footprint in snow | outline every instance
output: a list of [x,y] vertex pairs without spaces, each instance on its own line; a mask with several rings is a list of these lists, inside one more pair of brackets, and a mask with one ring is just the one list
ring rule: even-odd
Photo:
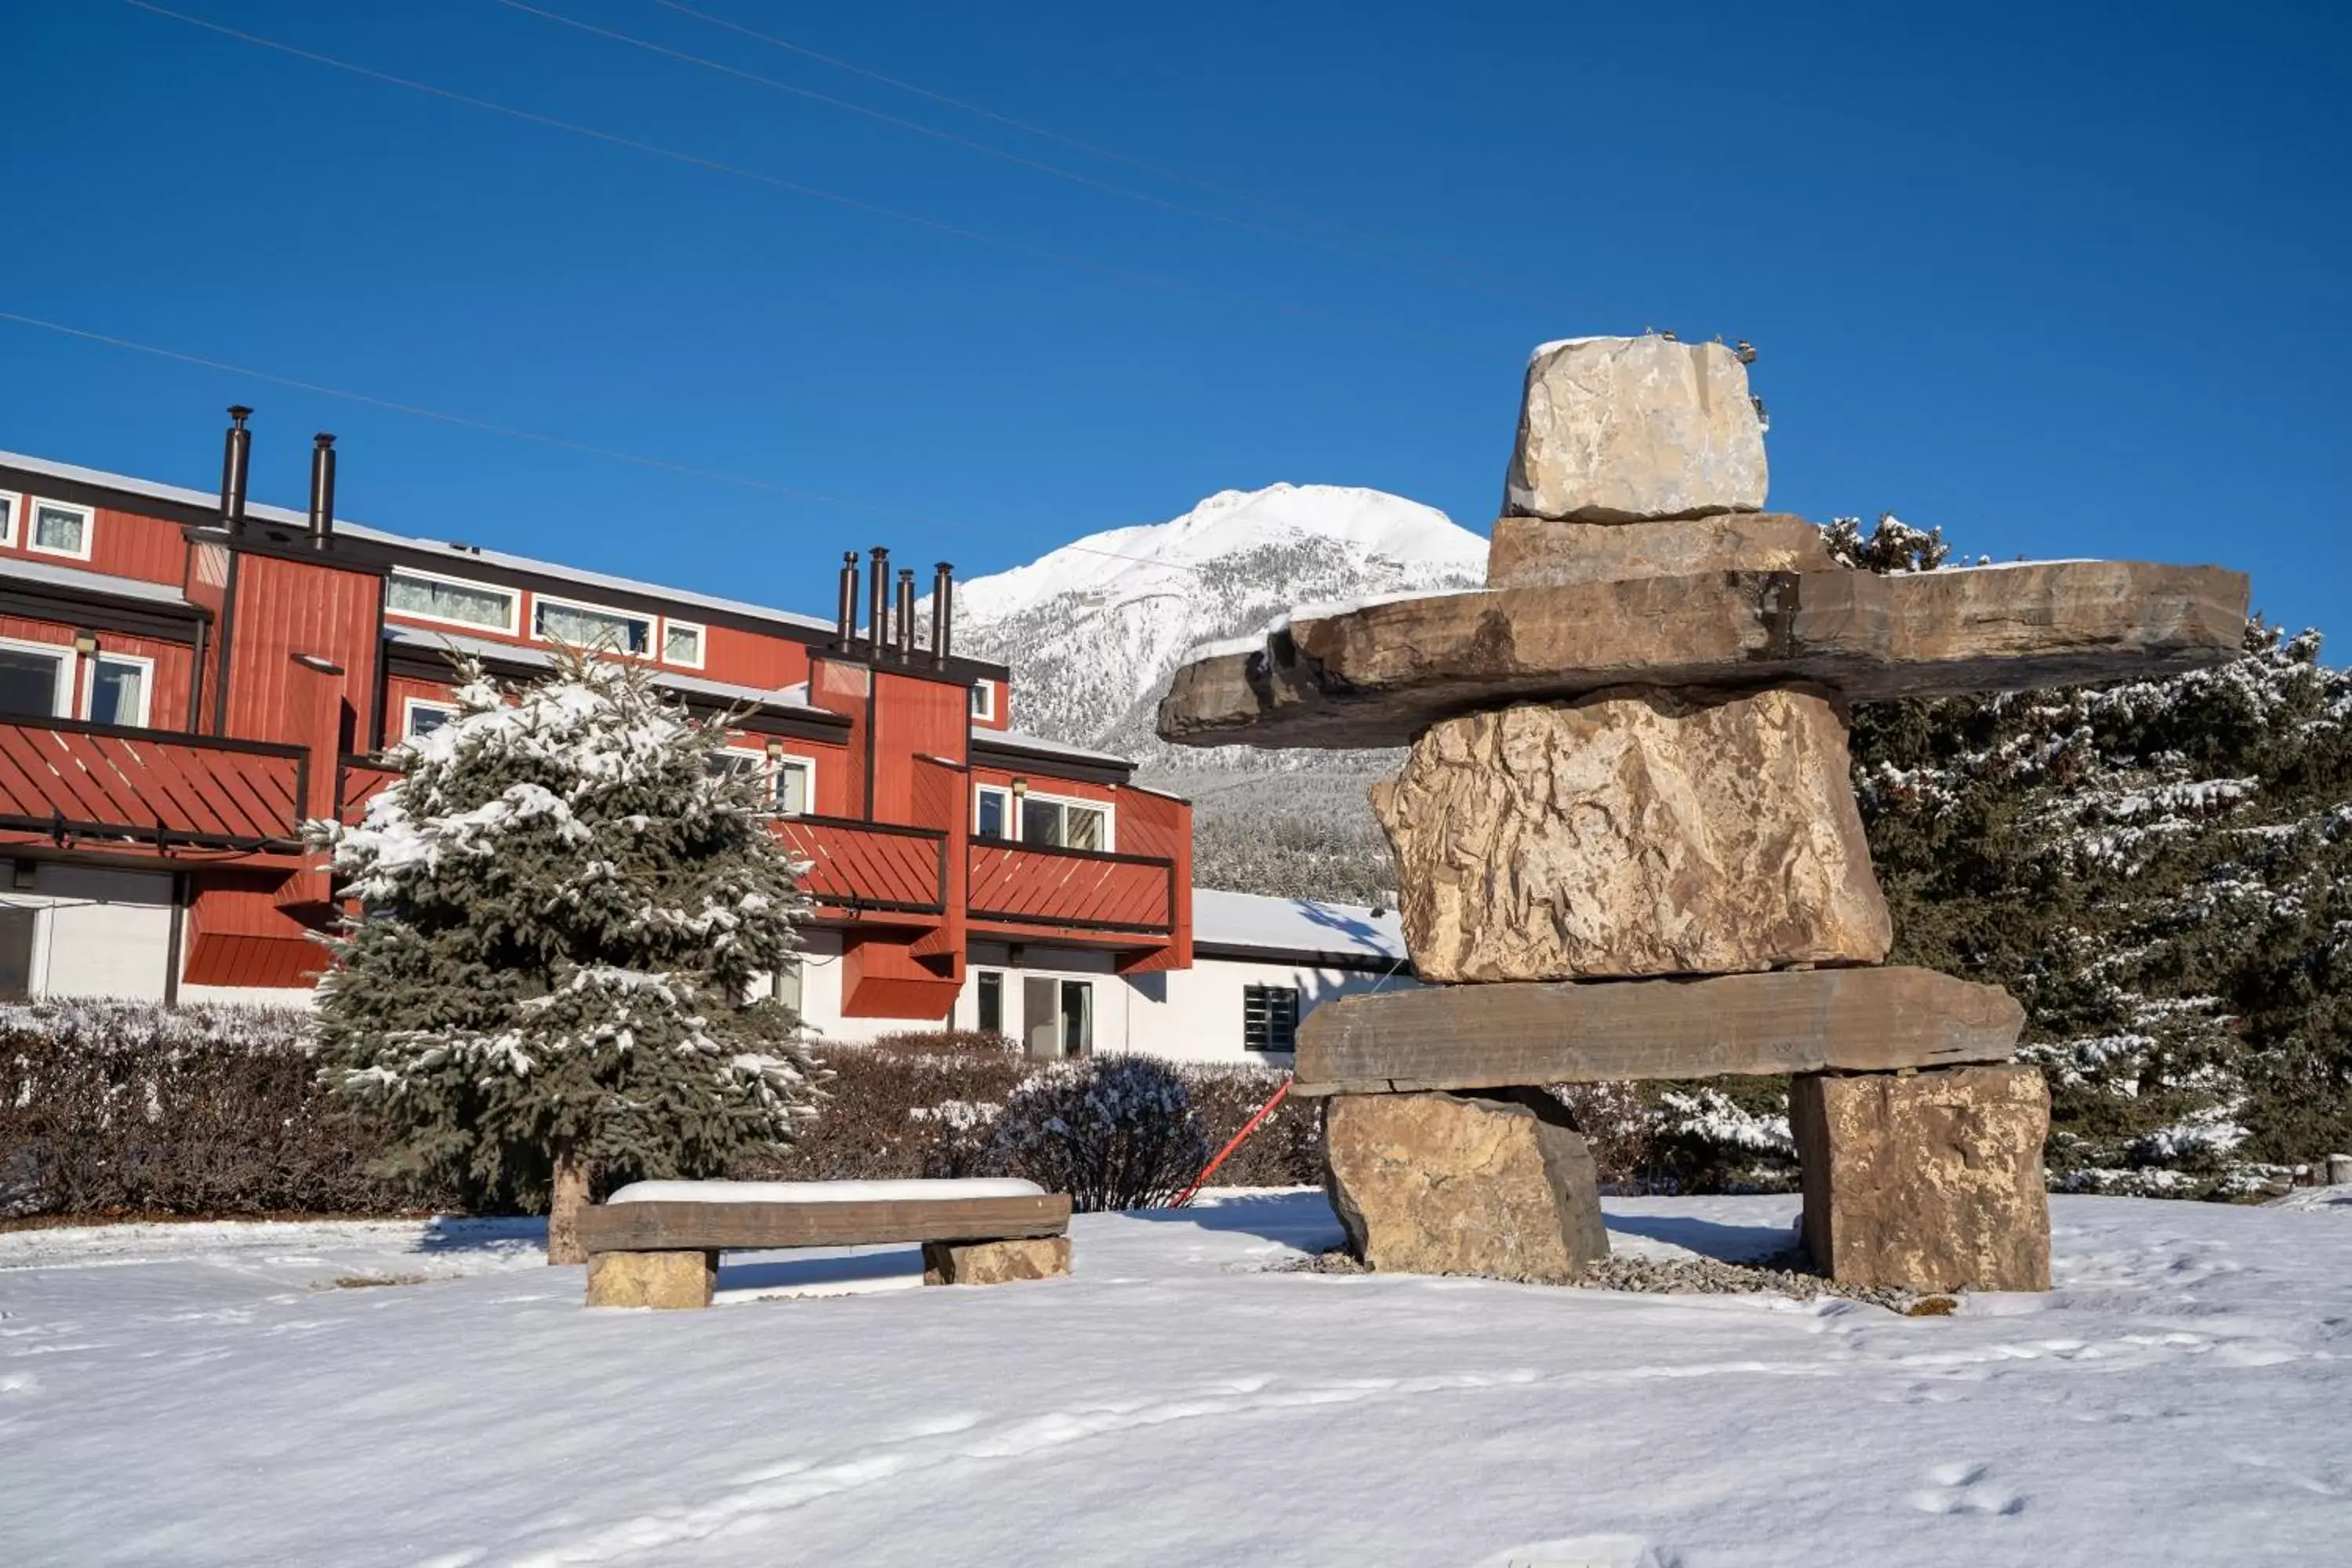
[[1681,1557],[1638,1536],[1610,1534],[1564,1538],[1517,1545],[1478,1560],[1473,1568],[1679,1568]]
[[1924,1512],[1938,1515],[1973,1514],[2011,1516],[2023,1512],[2027,1499],[2021,1494],[1986,1479],[1990,1467],[1981,1463],[1956,1462],[1934,1466],[1923,1474],[1931,1486],[1910,1493],[1909,1504]]

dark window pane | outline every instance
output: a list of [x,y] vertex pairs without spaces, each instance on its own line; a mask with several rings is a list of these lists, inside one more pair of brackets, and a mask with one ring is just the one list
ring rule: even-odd
[[28,908],[0,909],[0,1001],[20,1002],[28,1000],[31,967],[37,911]]
[[15,648],[0,648],[0,713],[37,716],[56,716],[56,689],[61,658]]
[[92,679],[90,718],[96,722],[122,726],[138,726],[145,723],[144,700],[145,667],[124,660],[99,659]]
[[978,1028],[983,1032],[1002,1034],[1003,1026],[1003,974],[985,971],[980,974],[977,981]]
[[1091,1051],[1091,984],[1081,981],[1064,981],[1061,986],[1061,1043],[1063,1054],[1069,1056],[1086,1055]]
[[1003,839],[1006,835],[1006,802],[1003,793],[993,790],[982,790],[978,796],[978,836],[983,838]]
[[1297,988],[1253,985],[1244,987],[1244,1043],[1246,1049],[1264,1051],[1294,1051],[1300,994]]
[[1024,799],[1021,818],[1021,837],[1025,842],[1056,846],[1062,844],[1062,812],[1058,803]]

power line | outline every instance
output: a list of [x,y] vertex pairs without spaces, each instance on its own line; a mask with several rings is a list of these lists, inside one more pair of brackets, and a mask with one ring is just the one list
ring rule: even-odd
[[[63,336],[461,428],[600,458],[724,485],[765,492],[883,519],[962,530],[978,530],[986,526],[960,520],[908,513],[815,490],[498,423],[286,375],[0,309],[0,321]],[[1199,568],[1081,545],[1061,547],[1087,553],[1196,572]]]
[[[835,68],[1102,159],[1119,163],[1289,219],[1377,246],[1402,256],[1410,254],[1386,237],[1200,178],[1195,175],[1055,131],[852,62],[673,0],[653,0],[665,8]],[[1429,252],[1433,258],[1457,270],[1476,270],[1475,264],[1439,252]]]
[[[1170,200],[925,123],[824,93],[519,0],[493,0],[507,8],[584,33],[869,119],[1115,196],[1283,242],[1303,245],[1374,265],[1398,266],[1419,276],[1462,286],[1462,281],[1417,263],[1394,261],[1353,247],[1292,234],[1220,212]],[[1498,298],[1512,298],[1478,287],[1475,291]],[[703,14],[679,7],[685,14],[709,20]]]
[[1192,296],[1248,306],[1297,318],[1331,321],[1405,340],[1462,348],[1477,346],[1451,336],[1401,331],[1381,323],[1360,323],[1316,308],[1222,289],[1180,279],[1103,263],[771,174],[752,169],[567,121],[382,70],[166,8],[152,0],[121,0],[133,8],[312,63],[578,137],[738,178],[1064,267]]

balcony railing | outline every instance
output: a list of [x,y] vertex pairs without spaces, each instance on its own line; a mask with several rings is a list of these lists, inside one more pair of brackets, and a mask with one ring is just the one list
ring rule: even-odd
[[290,853],[299,847],[301,808],[309,788],[308,754],[299,747],[98,724],[64,719],[0,720],[0,831],[42,835],[58,843],[116,840],[125,848],[196,848]]
[[942,832],[909,826],[813,816],[773,818],[774,831],[797,858],[808,863],[801,886],[820,903],[856,911],[942,916],[946,911],[948,837]]
[[370,802],[401,777],[401,771],[375,758],[345,754],[339,759],[338,804],[341,820],[354,825],[361,821]]
[[973,921],[1055,927],[1090,931],[1164,934],[1172,930],[1176,876],[1171,859],[977,839],[971,845],[969,868],[970,917]]

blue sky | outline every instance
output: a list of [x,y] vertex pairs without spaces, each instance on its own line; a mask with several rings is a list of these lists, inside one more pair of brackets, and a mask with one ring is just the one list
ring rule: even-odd
[[[190,16],[737,172],[614,144],[314,63],[109,0],[0,13],[12,104],[0,130],[16,222],[0,257],[0,311],[753,482],[728,482],[436,422],[0,321],[0,446],[208,489],[226,403],[257,405],[256,494],[299,505],[309,434],[341,436],[343,510],[377,525],[467,540],[827,614],[837,551],[876,542],[976,575],[1098,529],[1171,517],[1212,490],[1285,480],[1372,485],[1429,502],[1483,531],[1498,497],[1526,350],[1547,337],[1657,328],[1756,341],[1755,385],[1771,405],[1772,505],[1818,518],[1892,510],[1977,552],[2215,561],[2249,570],[2273,618],[2342,632],[2352,583],[2351,26],[2340,8],[2305,5],[1906,6],[1281,4],[792,6],[689,0],[696,9],[1074,141],[1053,140],[645,0],[530,0],[541,9],[803,89],[794,94],[484,0],[320,7],[258,0],[157,0]],[[816,100],[810,92],[921,124],[937,136]]]

